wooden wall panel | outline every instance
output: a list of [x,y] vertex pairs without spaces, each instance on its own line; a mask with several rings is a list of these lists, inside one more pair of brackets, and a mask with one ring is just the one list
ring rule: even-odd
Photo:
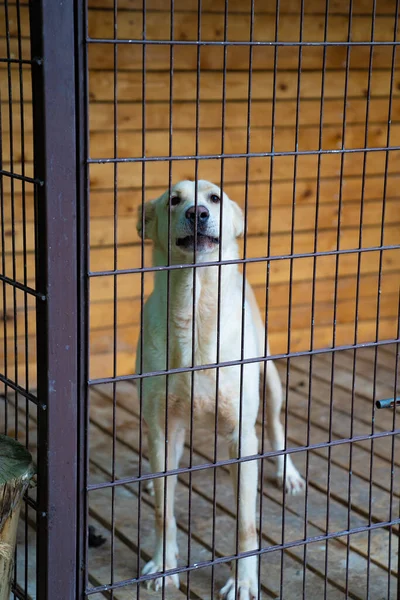
[[[340,250],[399,244],[400,218],[398,194],[400,179],[400,53],[393,54],[395,0],[377,2],[373,39],[383,44],[374,46],[371,73],[369,77],[370,47],[358,44],[348,52],[346,46],[305,46],[300,53],[297,45],[281,47],[255,46],[252,55],[250,131],[250,152],[317,152],[322,149],[326,154],[274,157],[260,156],[249,159],[249,179],[246,187],[246,158],[227,158],[224,162],[224,188],[243,208],[248,197],[248,257],[275,256],[335,250],[340,207]],[[250,52],[247,46],[201,46],[178,45],[173,48],[174,79],[170,98],[170,45],[162,44],[147,45],[145,57],[141,44],[118,44],[106,43],[114,35],[113,0],[89,0],[89,37],[105,42],[89,44],[89,91],[90,157],[114,158],[114,80],[117,88],[117,158],[141,158],[143,142],[147,158],[169,155],[169,132],[172,128],[172,156],[193,156],[196,151],[196,130],[198,124],[200,154],[217,156],[213,160],[199,160],[199,177],[221,182],[221,126],[225,123],[224,153],[245,154],[247,146],[249,71]],[[353,344],[357,321],[357,341],[374,341],[379,308],[379,338],[393,338],[397,333],[400,249],[340,255],[293,259],[291,307],[289,303],[290,259],[272,260],[269,267],[268,324],[273,352],[287,352],[289,312],[291,324],[291,350],[296,351],[333,344],[333,321],[336,317],[335,344]],[[141,266],[141,246],[135,230],[136,210],[142,199],[142,186],[148,199],[159,196],[168,185],[170,161],[147,162],[143,173],[141,161],[119,164],[115,173],[113,164],[93,164],[90,168],[90,266],[93,271],[114,268],[113,232],[114,176],[118,184],[118,268],[133,268]],[[8,136],[12,130],[14,145],[14,170],[33,174],[32,118],[29,72],[1,64],[0,90],[3,134],[3,169],[10,168]],[[28,284],[34,285],[33,195],[30,186],[15,185],[14,218],[12,222],[10,183],[3,182],[5,241],[4,266],[7,275],[27,276]],[[91,378],[112,374],[114,278],[98,277],[90,280]],[[137,274],[117,276],[117,372],[122,375],[132,371],[139,324],[141,276]],[[117,37],[121,39],[143,39],[142,0],[118,0]],[[198,39],[198,0],[175,0],[174,39],[183,42]],[[170,40],[170,12],[164,0],[147,0],[146,40]],[[210,42],[224,39],[224,1],[202,0],[201,39]],[[250,34],[250,0],[229,0],[227,40],[247,42]],[[300,0],[281,1],[277,40],[296,44],[300,38]],[[305,0],[302,39],[309,42],[322,42],[325,28],[324,2]],[[371,40],[373,0],[353,0],[351,41],[361,43]],[[326,40],[333,42],[347,41],[349,0],[330,0]],[[270,41],[275,39],[275,3],[255,0],[254,41]],[[28,8],[21,8],[22,47],[15,40],[18,28],[14,6],[8,7],[11,57],[30,58]],[[24,296],[18,293],[16,310],[17,352],[24,353],[23,331],[34,332],[33,303],[28,300],[29,318],[24,320]],[[248,265],[247,272],[263,312],[266,304],[266,262]],[[14,297],[8,289],[2,307],[6,327],[0,327],[0,339],[7,332],[9,353],[14,345]],[[195,161],[188,159],[172,162],[173,181],[195,177]],[[6,54],[6,25],[0,22],[0,52]],[[12,83],[13,119],[9,118],[8,76]],[[146,296],[152,289],[152,275],[143,277]],[[15,233],[16,260],[11,259],[11,232]],[[145,243],[145,265],[151,264],[151,248]],[[199,101],[197,105],[196,68],[200,65]],[[20,115],[21,80],[25,99],[24,112]],[[34,375],[35,348],[28,349]],[[343,147],[357,151],[344,155],[338,152]],[[28,220],[25,232],[22,225],[23,212]],[[362,148],[372,149],[365,161]],[[226,88],[226,106],[222,102],[224,84]],[[15,365],[10,355],[7,369]],[[347,58],[347,99],[345,94]],[[21,124],[25,125],[21,143]]]

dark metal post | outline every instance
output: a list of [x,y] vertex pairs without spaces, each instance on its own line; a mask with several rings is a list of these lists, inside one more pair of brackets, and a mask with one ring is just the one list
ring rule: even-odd
[[79,94],[76,105],[77,131],[77,188],[78,208],[77,212],[78,226],[77,230],[78,252],[77,258],[78,262],[79,310],[78,326],[79,352],[78,375],[80,389],[78,443],[78,505],[79,509],[78,522],[78,530],[77,567],[78,571],[76,598],[83,598],[88,583],[88,562],[87,558],[89,542],[87,482],[89,470],[88,441],[89,429],[88,390],[89,368],[89,280],[88,276],[89,268],[89,196],[88,151],[89,144],[88,91],[88,50],[86,41],[88,22],[88,9],[86,0],[75,0],[76,13],[75,18],[76,66],[76,83]]
[[38,411],[38,523],[37,597],[41,600],[76,599],[77,523],[77,432],[78,425],[77,312],[78,307],[76,217],[77,208],[76,171],[76,127],[75,108],[76,102],[74,28],[74,1],[32,0],[31,5],[31,34],[32,56],[42,60],[32,68],[35,176],[44,183],[38,189],[36,199],[36,266],[37,288],[45,293],[46,299],[37,303],[37,328],[38,398],[46,405],[46,409]]

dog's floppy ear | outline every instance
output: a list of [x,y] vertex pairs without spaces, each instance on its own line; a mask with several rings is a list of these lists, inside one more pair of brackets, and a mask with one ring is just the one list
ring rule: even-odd
[[233,219],[233,223],[235,235],[237,237],[242,237],[244,233],[244,217],[242,209],[240,208],[236,202],[232,201]]
[[143,216],[142,211],[143,207],[141,204],[138,208],[138,218],[136,226],[139,236],[145,239],[153,239],[155,231],[156,223],[156,212],[155,199],[145,203],[144,206],[144,233],[143,230]]

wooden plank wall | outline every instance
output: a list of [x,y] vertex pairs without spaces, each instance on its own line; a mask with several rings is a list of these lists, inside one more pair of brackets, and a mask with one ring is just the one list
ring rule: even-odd
[[[265,152],[276,152],[348,149],[400,146],[400,83],[399,56],[390,45],[377,45],[371,55],[369,46],[331,46],[283,47],[255,46],[252,56],[252,71],[249,79],[249,46],[200,46],[174,46],[173,57],[172,103],[170,93],[171,51],[167,44],[148,45],[144,55],[141,44],[113,44],[114,16],[112,0],[89,0],[89,36],[105,42],[89,44],[90,158],[131,157],[153,157],[192,155],[196,153],[196,112],[198,116],[198,154],[220,154],[224,122],[224,153]],[[340,153],[287,156],[263,157],[225,159],[223,167],[225,191],[243,207],[248,190],[248,218],[247,257],[336,250],[340,217],[339,249],[398,244],[400,217],[398,198],[400,151],[361,153]],[[353,343],[357,321],[357,342],[397,337],[399,250],[393,249],[358,254],[278,260],[249,266],[247,273],[264,311],[268,277],[268,327],[273,352],[280,353],[288,350],[288,326],[290,322],[290,351]],[[117,268],[133,268],[141,266],[141,247],[135,231],[136,209],[142,200],[157,197],[168,185],[170,163],[172,180],[195,177],[194,160],[162,161],[146,163],[95,164],[90,166],[90,265],[92,271],[114,268],[114,203],[117,207]],[[117,374],[132,373],[139,320],[141,277],[137,275],[92,278],[90,287],[91,349],[91,377],[113,375],[113,301],[117,296]],[[254,1],[254,41],[270,41],[276,38],[282,42],[319,42],[348,40],[350,0],[330,0],[327,25],[324,1],[305,0],[301,35],[300,0],[282,0],[277,20],[274,2]],[[143,31],[147,40],[197,40],[198,26],[198,0],[175,0],[172,33],[170,4],[162,0],[147,0],[144,21],[141,0],[119,0],[115,32],[119,39],[143,39]],[[33,285],[34,273],[33,190],[23,185],[4,180],[5,274],[25,277]],[[32,126],[28,70],[11,67],[13,119],[8,118],[8,77],[1,77],[3,144],[3,164],[9,164],[9,130],[13,130],[14,171],[32,173]],[[395,0],[378,1],[372,30],[373,0],[354,0],[350,32],[352,42],[392,42],[395,36]],[[9,289],[4,312],[8,334],[8,368],[14,368],[14,345],[22,368],[25,346],[23,339],[26,326],[34,334],[34,317],[24,318],[22,294],[17,293],[17,309]],[[248,42],[251,28],[251,0],[228,0],[227,40]],[[202,41],[224,40],[224,0],[203,0],[200,24]],[[19,25],[16,7],[9,6],[10,48],[15,56],[29,57],[29,25],[27,7],[21,7]],[[221,160],[199,160],[198,176],[220,183]],[[0,23],[0,55],[7,55],[6,27]],[[33,335],[29,355],[34,377],[35,348]],[[18,108],[22,82],[26,109]],[[143,280],[146,294],[151,290],[151,275]],[[15,37],[19,27],[24,38],[19,48]],[[145,244],[145,264],[150,264],[150,248]],[[198,64],[200,68],[198,106],[196,102]],[[13,215],[10,200],[12,190],[16,199]],[[250,84],[252,99],[250,114],[247,103]],[[20,136],[22,115],[25,135],[22,145]],[[11,255],[13,242],[17,254],[14,262]],[[18,345],[14,344],[15,319]],[[377,332],[378,295],[380,300]],[[224,89],[227,103],[223,110]],[[23,211],[28,223],[23,226]]]

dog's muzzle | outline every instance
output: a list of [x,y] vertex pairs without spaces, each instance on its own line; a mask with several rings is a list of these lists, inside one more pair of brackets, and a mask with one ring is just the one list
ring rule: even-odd
[[192,231],[193,233],[176,240],[176,245],[182,248],[190,250],[197,249],[198,251],[211,250],[219,243],[219,238],[208,234],[208,225],[210,214],[208,208],[202,205],[196,206],[198,207],[192,206],[186,210],[185,216],[187,223],[188,229]]

